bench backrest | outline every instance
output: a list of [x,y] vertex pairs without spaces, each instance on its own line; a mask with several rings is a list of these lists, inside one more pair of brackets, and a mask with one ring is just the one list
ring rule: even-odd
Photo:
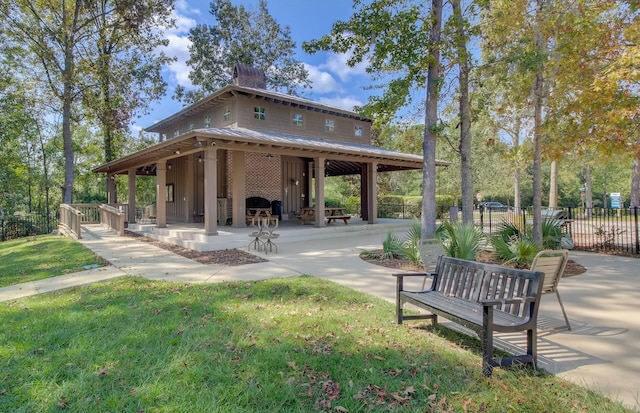
[[[438,261],[434,278],[432,289],[441,293],[446,296],[461,298],[471,302],[477,303],[484,299],[489,300],[508,299],[526,297],[537,297],[535,308],[536,313],[542,289],[544,274],[540,272],[511,268],[454,258],[445,256],[441,256]],[[493,308],[519,316],[525,316],[525,310],[529,311],[529,306],[519,305],[500,305]]]
[[538,253],[534,259],[531,268],[534,271],[542,271],[545,275],[544,282],[542,290],[542,294],[547,294],[556,291],[559,281],[563,274],[569,257],[569,254],[567,250],[543,250]]

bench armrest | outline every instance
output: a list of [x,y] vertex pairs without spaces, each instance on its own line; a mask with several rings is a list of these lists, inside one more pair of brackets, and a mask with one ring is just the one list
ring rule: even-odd
[[537,301],[538,297],[517,297],[519,298],[501,299],[486,299],[480,300],[480,304],[484,306],[506,305],[507,304],[522,304],[529,303]]
[[396,277],[415,276],[419,276],[423,277],[428,276],[432,277],[435,275],[432,273],[425,272],[423,273],[393,273],[392,275]]

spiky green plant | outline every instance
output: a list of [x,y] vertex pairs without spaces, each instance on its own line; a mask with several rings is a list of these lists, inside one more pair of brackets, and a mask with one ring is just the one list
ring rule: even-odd
[[473,224],[459,223],[451,223],[446,221],[436,230],[437,236],[441,239],[445,253],[449,256],[469,260],[475,260],[479,246],[484,236],[480,229]]
[[518,238],[517,237],[512,239],[512,240],[508,245],[511,252],[511,257],[504,262],[504,264],[513,264],[520,268],[528,268],[538,252],[540,251],[540,247],[532,240],[524,237]]
[[383,242],[383,249],[381,254],[379,258],[386,259],[391,259],[398,255],[402,255],[403,244],[402,240],[398,237],[392,233],[388,233],[387,236]]
[[407,233],[403,243],[402,252],[401,250],[402,255],[412,262],[419,263],[421,260],[419,249],[419,245],[421,237],[421,224],[417,221],[412,222],[412,226]]
[[542,220],[542,227],[543,247],[546,249],[557,249],[559,246],[563,234],[562,229],[563,222],[555,218],[547,218]]

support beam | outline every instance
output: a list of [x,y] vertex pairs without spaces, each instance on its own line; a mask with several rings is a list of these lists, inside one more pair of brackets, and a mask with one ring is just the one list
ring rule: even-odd
[[110,174],[109,176],[108,174],[107,180],[108,196],[107,203],[114,206],[117,202],[116,190],[115,175]]
[[377,163],[373,162],[367,164],[367,213],[368,217],[367,221],[371,224],[376,224],[378,221],[377,214],[378,216],[377,205]]
[[128,220],[129,224],[137,222],[136,221],[136,171],[135,167],[128,170]]
[[325,169],[325,158],[319,157],[314,159],[315,169],[314,167],[315,181],[315,201],[316,205],[315,212],[315,227],[326,227],[325,221],[324,206],[325,208],[324,199]]
[[156,228],[166,228],[166,160],[161,160],[156,162]]
[[204,151],[204,229],[205,235],[218,235],[217,226],[217,149],[214,147],[207,147]]
[[367,164],[361,164],[360,185],[360,204],[361,218],[364,222],[368,220],[368,200],[369,202],[368,193],[368,169]]
[[233,173],[232,184],[232,226],[238,228],[246,227],[246,181],[245,158],[245,152],[236,150],[232,151],[232,169]]
[[186,182],[184,196],[184,216],[185,222],[194,222],[197,215],[197,213],[195,204],[197,179],[196,172],[196,164],[197,154],[191,154],[185,157],[186,165]]

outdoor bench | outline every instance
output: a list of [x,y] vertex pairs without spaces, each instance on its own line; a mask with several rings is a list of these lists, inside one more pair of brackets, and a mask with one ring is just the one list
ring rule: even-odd
[[348,224],[348,220],[352,217],[349,215],[333,215],[329,216],[326,216],[328,222],[326,223],[331,224],[333,221],[338,220],[343,220],[344,224],[346,225]]
[[[536,349],[537,333],[537,317],[544,277],[544,273],[537,271],[523,270],[441,256],[439,256],[434,273],[420,273],[394,274],[397,278],[396,303],[397,323],[401,324],[404,320],[429,319],[436,325],[438,315],[472,330],[480,337],[482,348],[482,368],[484,376],[491,376],[493,367],[503,367],[515,364],[529,364],[535,366],[537,359]],[[509,333],[527,331],[527,354],[496,360],[493,355],[493,332]],[[403,282],[406,276],[433,276],[432,287],[424,291],[412,292],[404,289]],[[427,314],[403,314],[403,303],[409,303],[430,312]]]

